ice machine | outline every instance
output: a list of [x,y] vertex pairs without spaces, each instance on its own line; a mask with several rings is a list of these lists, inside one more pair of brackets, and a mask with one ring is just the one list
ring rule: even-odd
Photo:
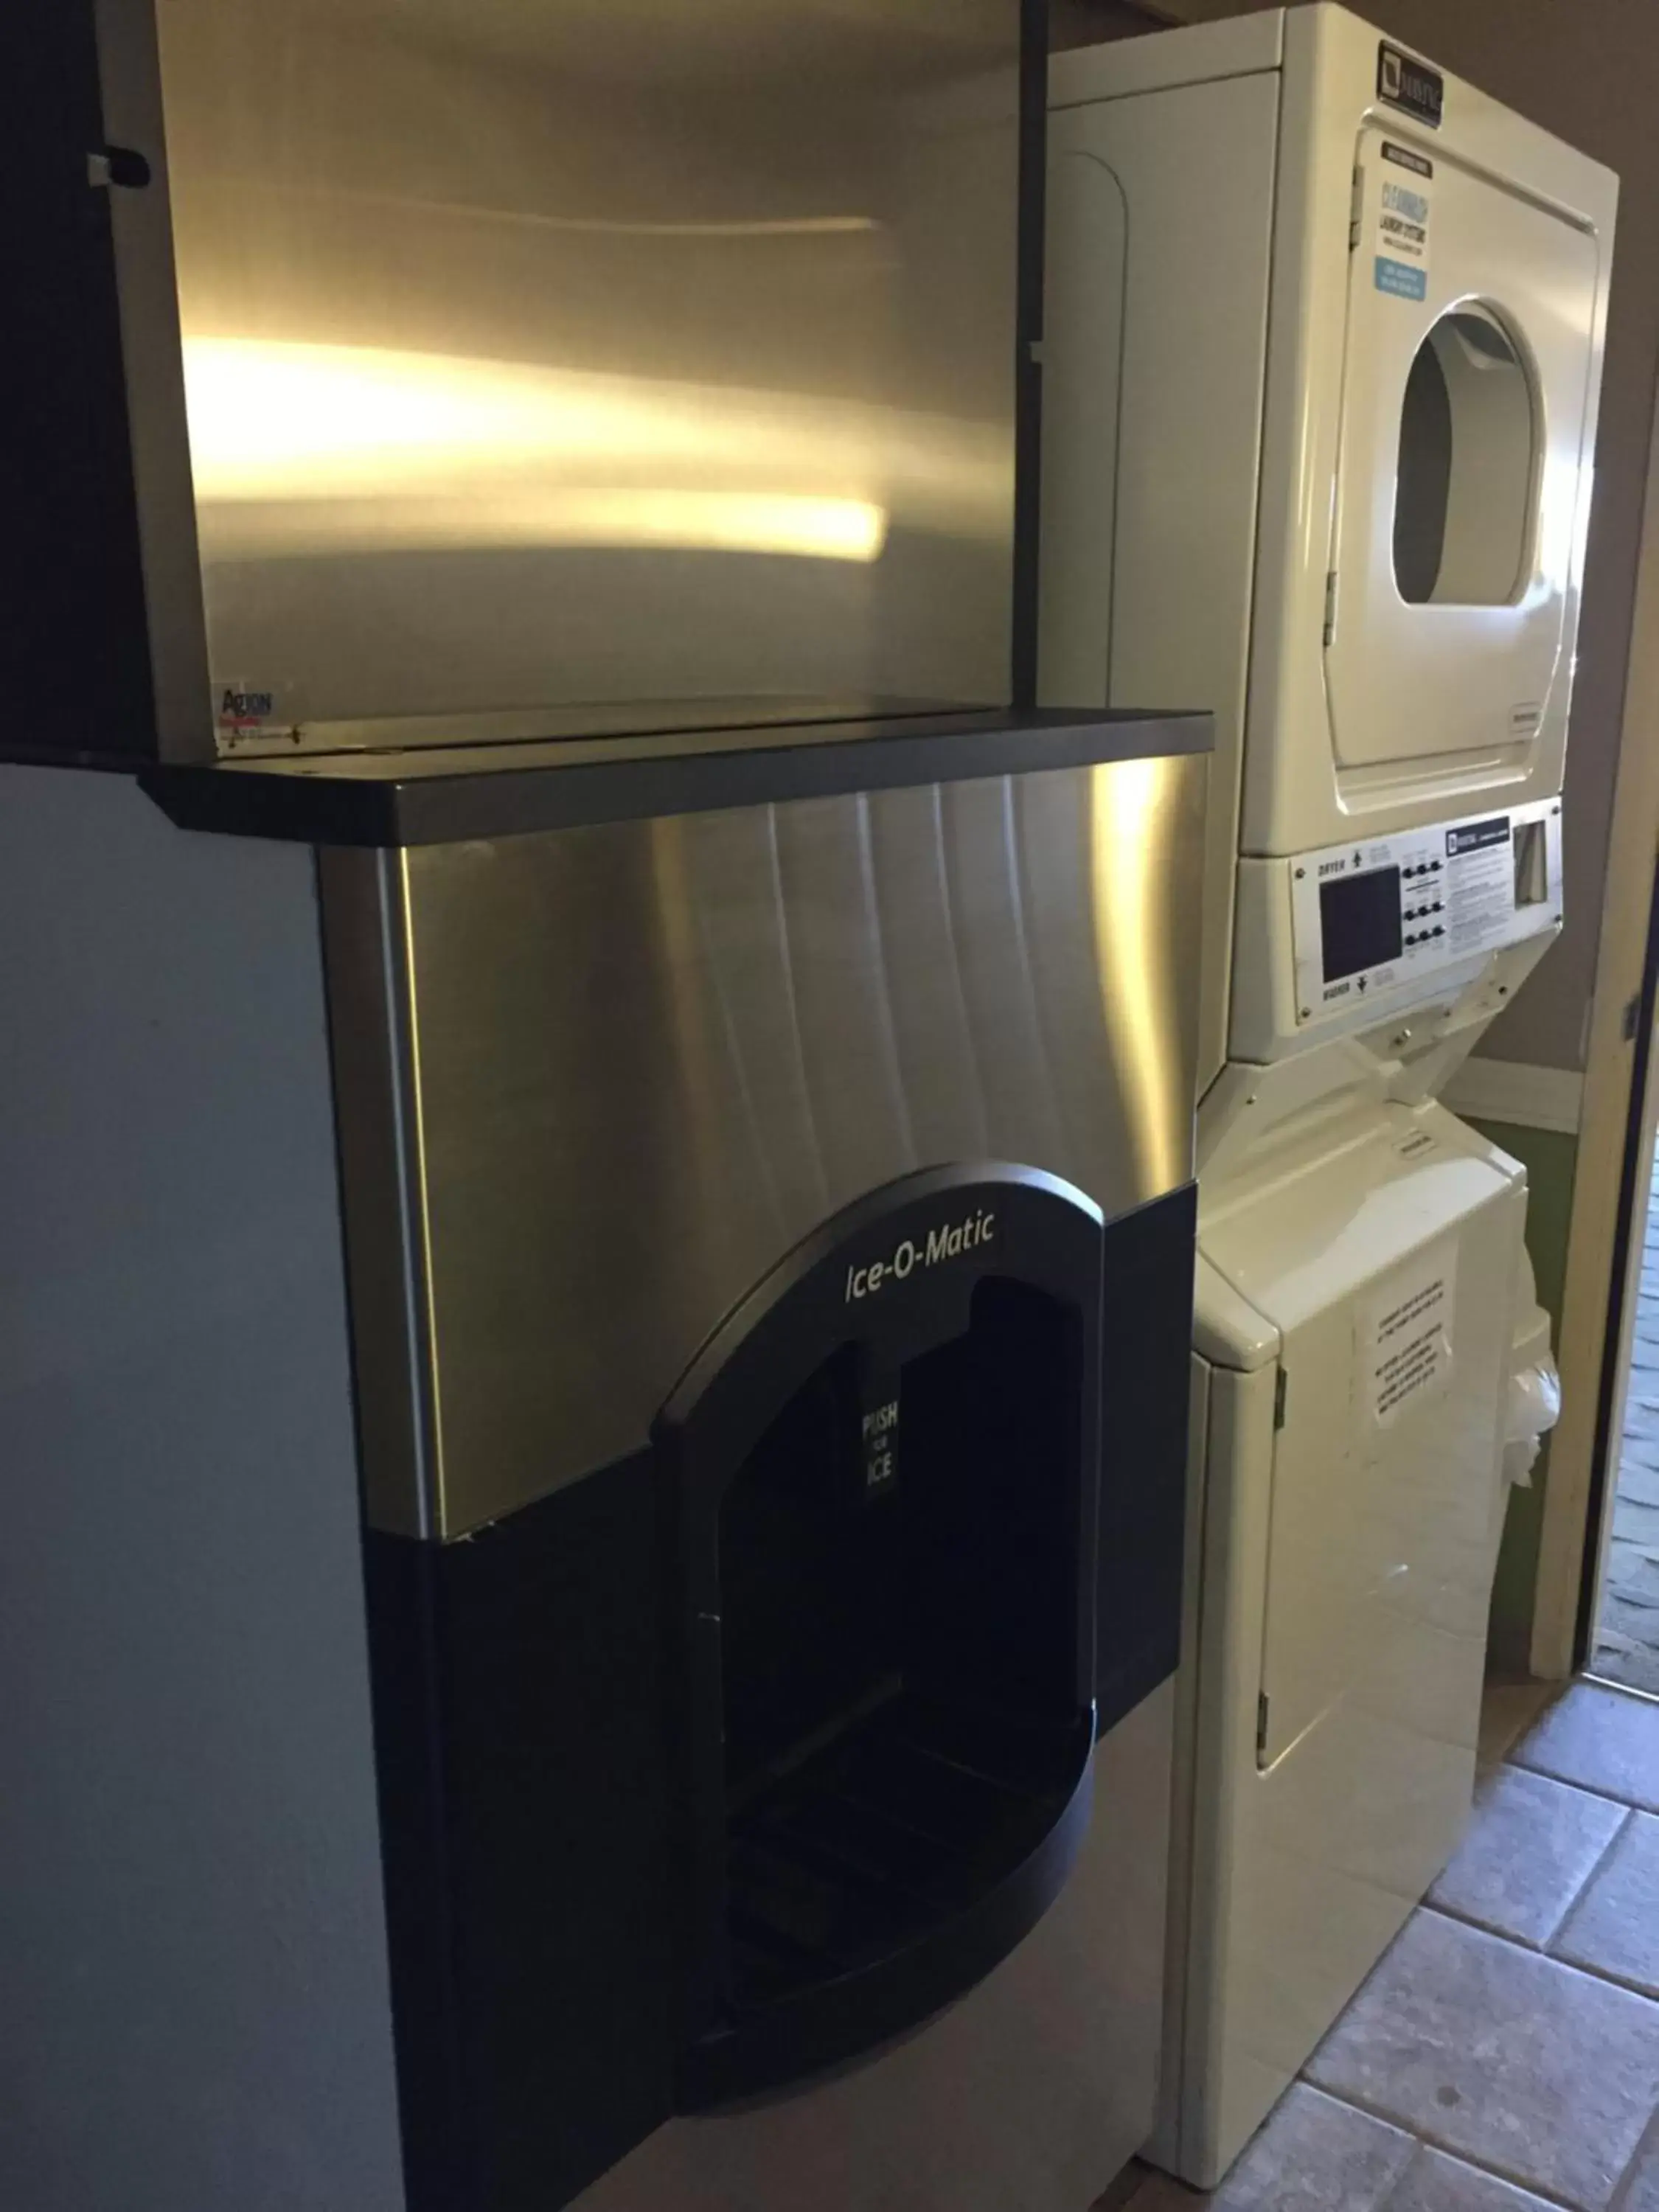
[[0,1182],[27,1194],[5,1237],[0,1400],[15,1498],[0,1636],[32,1696],[7,1708],[1,2054],[27,2123],[0,2141],[7,2203],[351,2212],[1082,2212],[1148,2135],[1158,2065],[1194,1259],[1193,1112],[1207,716],[1031,709],[1042,9],[1015,1],[66,0],[20,28],[0,96],[32,186],[0,211],[36,310],[6,446],[15,579],[0,678],[0,1031],[23,1041],[0,1088]]
[[[235,2165],[245,2203],[397,2212],[752,2212],[1081,2206],[1108,2185],[1152,2126],[1159,2036],[1193,1275],[1192,1075],[1206,719],[987,717],[744,735],[166,770],[133,780],[13,766],[0,771],[5,896],[28,956],[7,963],[7,1019],[32,1039],[5,1109],[8,1170],[28,1183],[7,1391],[29,1595],[8,1613],[31,1677],[61,1686],[8,1826],[29,1832],[8,1971],[55,2026],[20,2076],[33,2127],[0,2154],[20,2202],[108,2172],[142,2133],[172,2201],[206,2202]],[[77,2068],[107,2023],[126,2055],[94,2138],[70,2124]],[[119,1867],[84,1849],[91,1777],[103,1805],[126,1803]]]

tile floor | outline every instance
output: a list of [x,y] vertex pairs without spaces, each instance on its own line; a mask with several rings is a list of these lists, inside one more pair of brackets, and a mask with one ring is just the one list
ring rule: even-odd
[[1654,1164],[1655,1189],[1647,1216],[1630,1376],[1609,1534],[1607,1571],[1591,1663],[1595,1674],[1659,1694],[1659,1163]]
[[1149,2172],[1126,2198],[1135,2212],[1659,2212],[1659,1705],[1617,1688],[1582,1681],[1555,1703],[1543,1685],[1498,1686],[1488,1695],[1475,1816],[1462,1848],[1218,2192],[1205,2197]]

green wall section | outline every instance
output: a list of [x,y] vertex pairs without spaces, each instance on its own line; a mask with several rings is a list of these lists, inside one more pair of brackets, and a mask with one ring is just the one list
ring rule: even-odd
[[[1527,1167],[1529,1188],[1527,1242],[1535,1275],[1539,1300],[1551,1316],[1553,1340],[1559,1341],[1577,1140],[1573,1135],[1508,1124],[1481,1121],[1472,1126]],[[1532,1488],[1511,1492],[1494,1590],[1489,1647],[1492,1662],[1504,1669],[1524,1673],[1528,1668],[1549,1448],[1547,1441],[1534,1472]]]

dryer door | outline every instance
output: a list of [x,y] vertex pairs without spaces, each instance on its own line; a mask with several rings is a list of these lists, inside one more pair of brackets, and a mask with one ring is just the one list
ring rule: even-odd
[[1602,246],[1593,234],[1506,185],[1374,125],[1360,132],[1357,152],[1342,427],[1326,650],[1328,700],[1338,771],[1457,757],[1509,760],[1519,774],[1563,739],[1576,616],[1578,546],[1590,482],[1586,443],[1597,366],[1596,307]]

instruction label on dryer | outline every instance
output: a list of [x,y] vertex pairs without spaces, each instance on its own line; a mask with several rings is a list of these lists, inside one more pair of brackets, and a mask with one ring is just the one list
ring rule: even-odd
[[1429,265],[1433,163],[1412,149],[1384,139],[1376,222],[1374,280],[1378,290],[1419,301],[1426,296]]
[[1457,951],[1482,950],[1507,939],[1516,907],[1511,818],[1507,814],[1450,829],[1446,833],[1446,902],[1449,933]]
[[1415,1401],[1440,1389],[1450,1374],[1453,1360],[1453,1319],[1455,1299],[1455,1245],[1448,1243],[1431,1249],[1407,1267],[1390,1276],[1368,1302],[1362,1318],[1360,1344],[1367,1412],[1376,1426],[1389,1428]]

